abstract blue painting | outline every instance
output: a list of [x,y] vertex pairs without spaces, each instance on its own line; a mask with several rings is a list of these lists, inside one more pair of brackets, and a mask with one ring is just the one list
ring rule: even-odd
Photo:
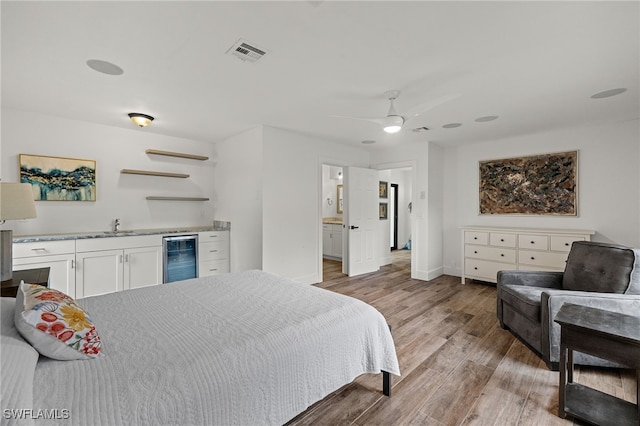
[[90,160],[19,154],[20,178],[20,183],[28,183],[32,185],[34,200],[39,201],[96,201],[96,161]]

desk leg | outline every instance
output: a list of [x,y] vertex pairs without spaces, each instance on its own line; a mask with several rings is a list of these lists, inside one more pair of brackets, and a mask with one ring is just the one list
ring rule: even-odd
[[562,418],[566,418],[565,406],[566,388],[567,383],[571,383],[573,380],[573,351],[569,349],[563,344],[561,339],[559,367],[560,372],[559,389],[559,399],[558,416]]

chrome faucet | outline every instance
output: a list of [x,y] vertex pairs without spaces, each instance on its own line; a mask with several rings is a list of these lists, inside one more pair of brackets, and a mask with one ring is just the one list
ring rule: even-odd
[[120,231],[119,230],[120,224],[120,219],[118,218],[117,217],[114,221],[113,227],[113,231],[116,232]]

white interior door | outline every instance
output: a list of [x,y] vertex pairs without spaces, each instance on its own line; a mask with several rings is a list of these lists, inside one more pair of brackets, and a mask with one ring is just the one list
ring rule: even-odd
[[351,167],[344,168],[345,216],[344,239],[346,243],[346,256],[343,256],[343,272],[351,276],[377,271],[379,267],[377,252],[379,215],[378,208],[378,171],[370,169]]

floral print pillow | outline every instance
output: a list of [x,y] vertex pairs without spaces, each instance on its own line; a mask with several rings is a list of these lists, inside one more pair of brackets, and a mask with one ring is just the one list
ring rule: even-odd
[[20,286],[16,299],[15,323],[18,330],[27,341],[41,354],[53,359],[62,360],[87,359],[95,358],[101,355],[102,344],[97,332],[95,326],[85,310],[77,304],[73,298],[59,291],[38,285],[28,284],[23,282]]

